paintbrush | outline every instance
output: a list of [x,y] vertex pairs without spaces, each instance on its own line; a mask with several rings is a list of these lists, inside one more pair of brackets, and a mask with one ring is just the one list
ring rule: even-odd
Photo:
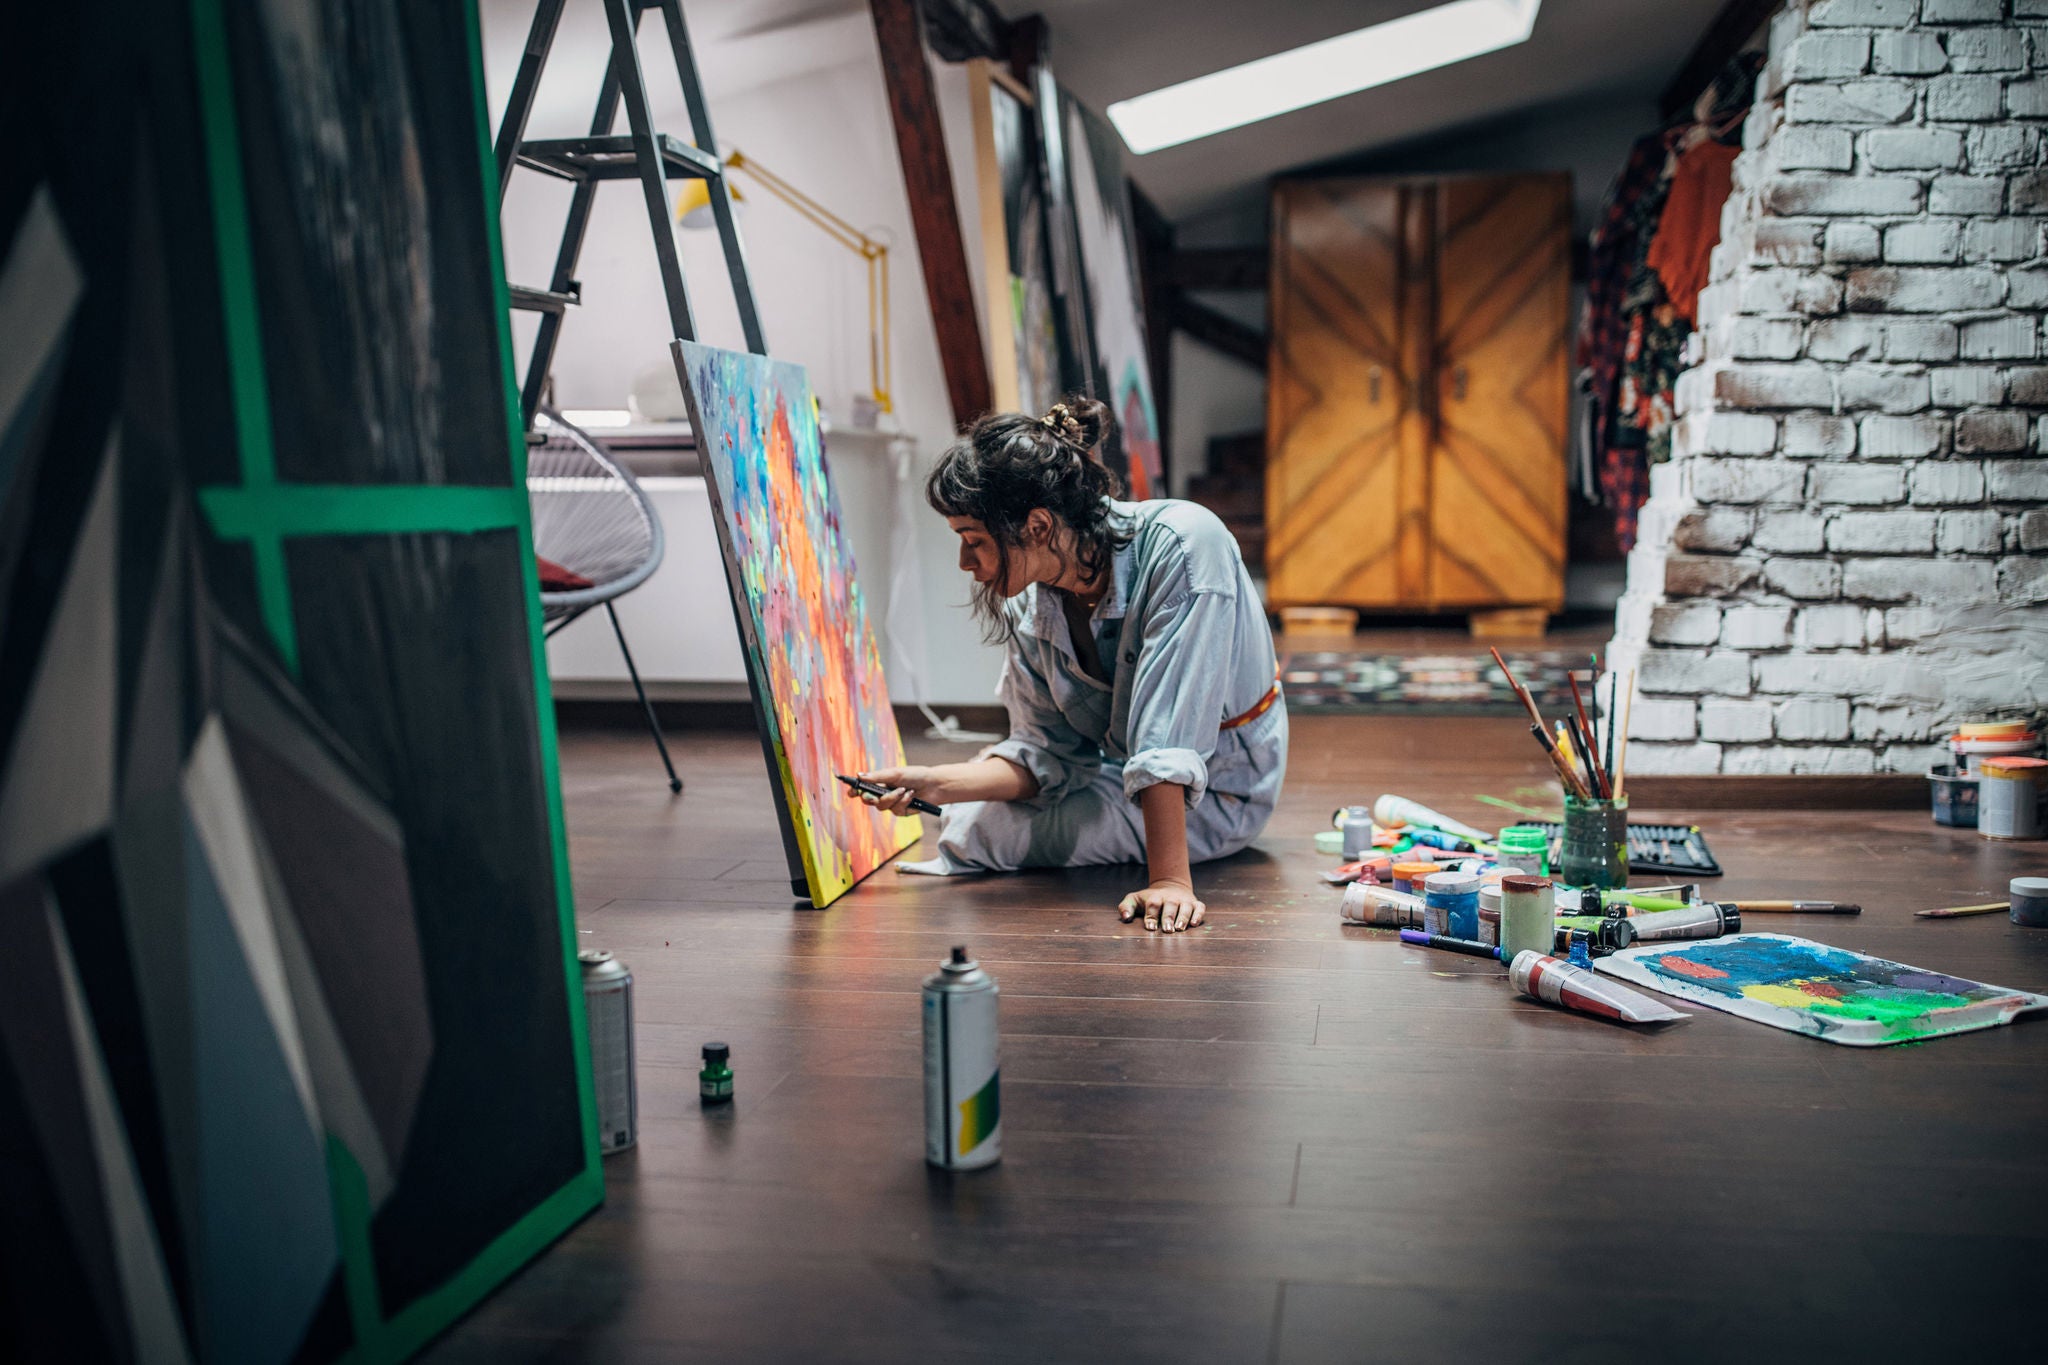
[[1598,762],[1598,742],[1587,714],[1574,671],[1567,669],[1567,678],[1578,720],[1580,749],[1590,784],[1602,797],[1611,797],[1612,789]]
[[1629,688],[1621,717],[1620,750],[1615,769],[1614,797],[1617,801],[1624,797],[1626,760],[1630,720],[1636,680],[1636,671],[1632,668],[1629,672]]
[[1861,912],[1861,905],[1828,901],[1739,901],[1726,903],[1744,913],[1783,913],[1855,915]]
[[1924,918],[1947,918],[1964,917],[2009,911],[2010,905],[2008,901],[1933,909],[1915,912],[1915,917]]
[[1528,690],[1520,684],[1506,664],[1497,647],[1489,647],[1492,656],[1514,692],[1524,705],[1530,716],[1532,723],[1540,727],[1544,724],[1543,718]]
[[1587,796],[1584,788],[1555,744],[1540,724],[1532,723],[1530,729],[1552,763],[1565,790],[1583,799]]
[[[1615,771],[1614,745],[1615,741],[1616,702],[1619,683],[1619,676],[1610,675],[1608,705],[1605,718],[1606,730],[1604,762],[1607,773],[1613,778]],[[1597,697],[1598,660],[1596,655],[1594,661]]]

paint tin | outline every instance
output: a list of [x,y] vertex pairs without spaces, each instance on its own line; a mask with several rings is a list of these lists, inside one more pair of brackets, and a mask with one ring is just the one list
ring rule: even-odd
[[625,966],[606,950],[590,949],[579,952],[595,1096],[600,1153],[609,1154],[631,1147],[637,1139],[637,1104],[632,1006],[632,976]]
[[2048,760],[2023,757],[1991,757],[1983,761],[1979,805],[1978,831],[1986,838],[2002,840],[2029,840],[2042,838],[2041,791],[2043,778],[2048,775]]
[[1402,892],[1419,896],[1423,894],[1424,888],[1421,884],[1426,877],[1442,870],[1439,864],[1432,862],[1411,862],[1395,862],[1390,869],[1394,889]]
[[2012,922],[2028,927],[2048,928],[2048,877],[2036,876],[2013,878],[2009,884],[2010,906],[2009,914]]
[[1979,775],[1960,771],[1954,766],[1932,768],[1928,773],[1933,819],[1936,824],[1949,827],[1976,828],[1979,822],[1979,793],[1981,779]]
[[1546,954],[1554,947],[1555,901],[1551,882],[1541,877],[1517,876],[1504,879],[1501,884],[1501,946],[1505,956],[1511,958],[1525,950]]
[[990,1166],[1001,1157],[998,1037],[998,986],[969,956],[965,948],[955,946],[946,962],[923,983],[922,999],[927,1163],[945,1170],[966,1170]]
[[1637,941],[1651,941],[1710,938],[1741,932],[1741,918],[1738,910],[1711,902],[1702,902],[1685,908],[1661,910],[1637,915],[1628,920]]
[[1501,942],[1502,891],[1496,881],[1493,885],[1481,885],[1478,901],[1478,941],[1498,948]]
[[2037,734],[2025,730],[2024,724],[1983,724],[1964,726],[1949,744],[1958,765],[1971,774],[1981,774],[1983,764],[1993,757],[2026,756],[2038,753],[2040,740]]
[[1498,855],[1503,862],[1514,862],[1533,866],[1540,875],[1548,875],[1550,838],[1543,828],[1532,825],[1515,825],[1501,829],[1497,843]]
[[1476,941],[1478,935],[1478,894],[1481,881],[1476,874],[1462,871],[1439,871],[1425,877],[1425,929],[1439,913],[1448,928],[1429,930],[1435,933],[1447,933],[1453,937]]

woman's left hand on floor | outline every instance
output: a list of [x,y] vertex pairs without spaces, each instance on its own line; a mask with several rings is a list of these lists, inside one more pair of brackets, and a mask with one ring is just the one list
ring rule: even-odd
[[1142,913],[1144,926],[1148,931],[1175,932],[1199,926],[1204,921],[1206,906],[1196,897],[1191,884],[1160,879],[1144,889],[1127,896],[1119,903],[1119,918],[1126,923]]

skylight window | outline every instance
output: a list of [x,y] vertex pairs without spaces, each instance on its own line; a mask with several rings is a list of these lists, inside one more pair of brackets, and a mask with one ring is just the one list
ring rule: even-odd
[[1541,0],[1455,0],[1445,4],[1203,76],[1110,105],[1107,114],[1134,153],[1145,154],[1399,80],[1524,42],[1530,35]]

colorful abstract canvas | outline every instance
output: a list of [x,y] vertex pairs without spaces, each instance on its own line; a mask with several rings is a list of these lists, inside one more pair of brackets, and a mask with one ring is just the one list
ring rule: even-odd
[[1595,961],[1601,972],[1718,1010],[1845,1045],[1874,1047],[2008,1024],[2020,1013],[2048,1008],[2048,996],[1986,984],[1788,936],[1769,934],[1746,934],[1681,946],[1654,944],[1625,950]]
[[715,512],[771,767],[779,786],[781,815],[801,866],[792,868],[815,907],[827,905],[921,837],[917,818],[886,816],[849,797],[835,776],[903,763],[903,755],[875,636],[827,471],[811,388],[802,366],[677,340],[673,345]]

